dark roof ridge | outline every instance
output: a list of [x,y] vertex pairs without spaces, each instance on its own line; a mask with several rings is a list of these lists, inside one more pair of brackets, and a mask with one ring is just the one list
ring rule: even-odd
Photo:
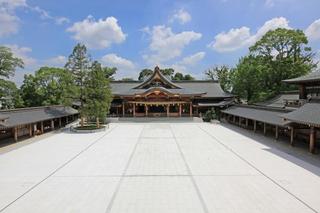
[[254,105],[240,104],[236,104],[233,106],[242,107],[256,109],[272,111],[285,112],[290,112],[293,111],[289,109],[285,109],[281,107],[264,106],[258,105]]
[[8,109],[4,109],[0,110],[0,113],[10,112],[21,111],[28,111],[41,109],[48,108],[63,107],[69,107],[71,106],[57,105],[48,105],[50,106],[45,106],[29,107],[20,108]]

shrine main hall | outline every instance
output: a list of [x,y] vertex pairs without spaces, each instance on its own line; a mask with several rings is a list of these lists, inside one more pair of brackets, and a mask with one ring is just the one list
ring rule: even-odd
[[156,67],[152,75],[143,81],[111,81],[110,84],[112,90],[113,98],[110,111],[110,116],[125,117],[187,117],[198,116],[202,113],[204,113],[209,109],[216,108],[220,108],[225,106],[232,102],[233,96],[223,91],[218,81],[212,80],[202,80],[174,81],[161,73],[159,67]]

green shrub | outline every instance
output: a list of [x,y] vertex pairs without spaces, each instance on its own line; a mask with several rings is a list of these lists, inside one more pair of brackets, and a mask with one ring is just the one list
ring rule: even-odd
[[212,109],[213,110],[209,110],[204,114],[203,121],[206,122],[210,122],[212,120],[217,118],[217,116],[214,110]]

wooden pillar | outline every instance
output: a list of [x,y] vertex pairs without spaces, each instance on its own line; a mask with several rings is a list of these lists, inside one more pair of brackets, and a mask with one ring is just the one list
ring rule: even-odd
[[247,117],[246,120],[246,125],[245,123],[246,127],[247,129],[248,127],[248,121],[249,121]]
[[233,115],[233,123],[237,122],[236,121],[236,117],[237,116]]
[[316,137],[316,132],[314,127],[310,127],[310,137],[309,148],[309,152],[311,153],[315,153],[315,149]]
[[256,132],[257,128],[257,122],[258,121],[254,120],[254,130],[253,128],[254,132]]
[[167,117],[171,116],[170,115],[170,104],[168,104],[167,107]]
[[60,116],[59,121],[59,127],[62,127],[62,120]]
[[148,107],[145,103],[145,115],[147,118],[148,114]]
[[294,129],[292,126],[290,129],[290,145],[293,146],[294,146]]
[[179,117],[181,117],[182,111],[182,104],[179,104]]
[[265,122],[264,125],[264,132],[263,130],[264,134],[265,136],[267,131],[267,126]]
[[[68,120],[68,116],[66,116],[66,123],[67,125],[69,121]],[[83,118],[82,117],[82,119],[83,119]]]
[[133,105],[133,117],[135,117],[136,111],[135,106],[135,102]]
[[44,132],[44,128],[43,121],[41,121],[41,134],[45,133]]
[[52,118],[51,123],[51,129],[54,130],[54,120]]
[[126,116],[125,115],[125,106],[123,102],[122,104],[122,117]]
[[32,124],[30,124],[29,127],[29,136],[32,137],[33,136],[32,129]]
[[275,139],[278,140],[279,136],[279,127],[277,126],[275,126]]
[[242,119],[239,115],[239,120],[238,123],[240,127],[241,125],[241,119]]
[[190,102],[190,108],[189,109],[190,113],[190,117],[194,116],[193,115],[192,109],[193,110],[192,106],[192,102]]
[[302,84],[300,85],[299,86],[299,98],[302,99],[307,99],[306,88],[306,86]]
[[13,128],[14,141],[17,142],[18,140],[18,128],[16,127]]

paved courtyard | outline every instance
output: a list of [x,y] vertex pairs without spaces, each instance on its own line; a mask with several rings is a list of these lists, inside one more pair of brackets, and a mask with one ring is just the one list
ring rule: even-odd
[[179,213],[238,212],[249,213],[257,212],[274,213],[278,212],[289,213],[320,212],[320,168],[303,161],[277,149],[261,144],[253,139],[220,125],[201,123],[113,123],[106,132],[90,134],[75,134],[68,132],[59,133],[36,142],[0,155],[0,212],[17,213],[61,213],[66,212],[78,213],[82,212],[103,213],[107,212],[118,213]]

